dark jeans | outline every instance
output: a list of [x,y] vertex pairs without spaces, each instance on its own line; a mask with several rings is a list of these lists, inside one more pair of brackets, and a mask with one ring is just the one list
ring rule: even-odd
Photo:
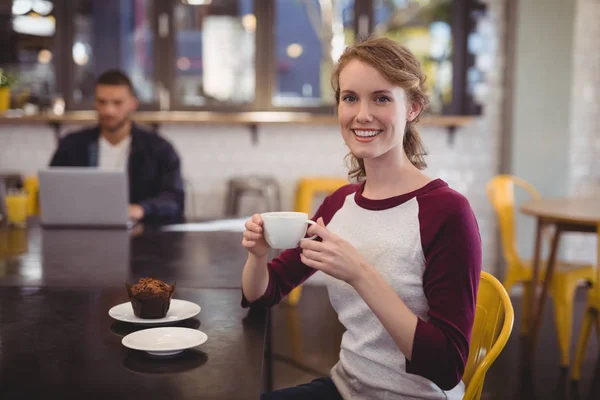
[[261,400],[279,400],[283,399],[290,400],[302,400],[306,399],[325,400],[343,400],[336,388],[332,380],[328,376],[323,378],[315,379],[309,383],[293,387],[282,389],[264,394],[261,396]]

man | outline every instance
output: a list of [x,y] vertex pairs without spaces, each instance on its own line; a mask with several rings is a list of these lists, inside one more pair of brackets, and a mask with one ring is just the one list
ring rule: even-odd
[[67,135],[61,141],[51,161],[50,166],[95,166],[101,168],[127,168],[129,177],[129,215],[132,220],[154,223],[175,223],[183,221],[184,203],[184,192],[180,169],[180,159],[172,145],[156,133],[145,130],[133,123],[131,118],[137,107],[137,101],[131,82],[127,76],[118,70],[111,70],[102,74],[96,82],[95,95],[95,104],[98,116],[98,123],[96,127]]

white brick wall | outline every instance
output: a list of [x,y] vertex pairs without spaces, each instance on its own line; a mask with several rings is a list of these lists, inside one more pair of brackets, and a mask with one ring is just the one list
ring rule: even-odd
[[[600,40],[600,23],[600,0],[577,0],[576,5],[573,44],[573,69],[570,119],[569,180],[571,194],[600,196]],[[596,263],[596,246],[597,240],[595,235],[583,234],[571,234],[568,240],[567,255],[570,260]]]
[[[167,125],[161,128],[161,133],[173,143],[182,157],[182,172],[193,188],[193,193],[188,196],[188,213],[195,211],[195,217],[211,217],[220,215],[223,211],[227,179],[233,176],[252,174],[263,174],[273,176],[279,181],[284,209],[292,207],[295,182],[302,176],[332,175],[345,176],[346,171],[343,159],[347,151],[336,126],[264,126],[259,128],[257,145],[252,145],[247,128],[232,126],[203,126]],[[468,127],[456,130],[454,145],[449,145],[445,128],[422,128],[422,136],[428,150],[429,176],[443,178],[455,189],[467,196],[477,216],[484,244],[484,270],[492,271],[495,264],[495,217],[486,197],[484,189],[486,182],[498,171],[500,136],[500,116],[503,91],[502,87],[504,20],[504,0],[488,0],[490,19],[484,30],[491,36],[491,67],[487,75],[484,114]],[[0,127],[0,170],[15,170],[30,174],[46,165],[54,149],[54,141],[51,129],[43,126],[4,126]],[[252,204],[244,203],[245,211],[252,212]]]

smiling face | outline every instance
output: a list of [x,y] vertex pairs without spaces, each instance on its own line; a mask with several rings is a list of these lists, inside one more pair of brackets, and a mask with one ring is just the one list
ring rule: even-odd
[[415,104],[409,105],[404,90],[385,79],[379,71],[370,65],[357,59],[353,59],[344,66],[339,75],[339,94],[338,116],[341,130],[344,140],[354,156],[366,160],[378,158],[387,155],[394,157],[403,155],[403,138],[407,120],[411,121],[419,114],[419,106]]

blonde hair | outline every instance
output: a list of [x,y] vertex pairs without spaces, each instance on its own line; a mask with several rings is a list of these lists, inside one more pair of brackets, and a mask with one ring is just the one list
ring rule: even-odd
[[[417,103],[422,111],[428,106],[429,100],[425,86],[426,76],[422,70],[419,62],[410,50],[388,38],[380,37],[370,38],[347,47],[341,56],[333,72],[331,81],[335,96],[337,106],[340,102],[340,94],[339,79],[341,70],[352,60],[357,59],[368,64],[380,72],[387,80],[401,88],[405,91],[409,104]],[[424,157],[428,154],[425,149],[416,126],[421,113],[411,121],[407,121],[403,141],[403,149],[411,163],[419,169],[425,169],[427,165]],[[346,156],[349,163],[349,177],[359,180],[366,178],[366,172],[363,160],[350,153]]]

